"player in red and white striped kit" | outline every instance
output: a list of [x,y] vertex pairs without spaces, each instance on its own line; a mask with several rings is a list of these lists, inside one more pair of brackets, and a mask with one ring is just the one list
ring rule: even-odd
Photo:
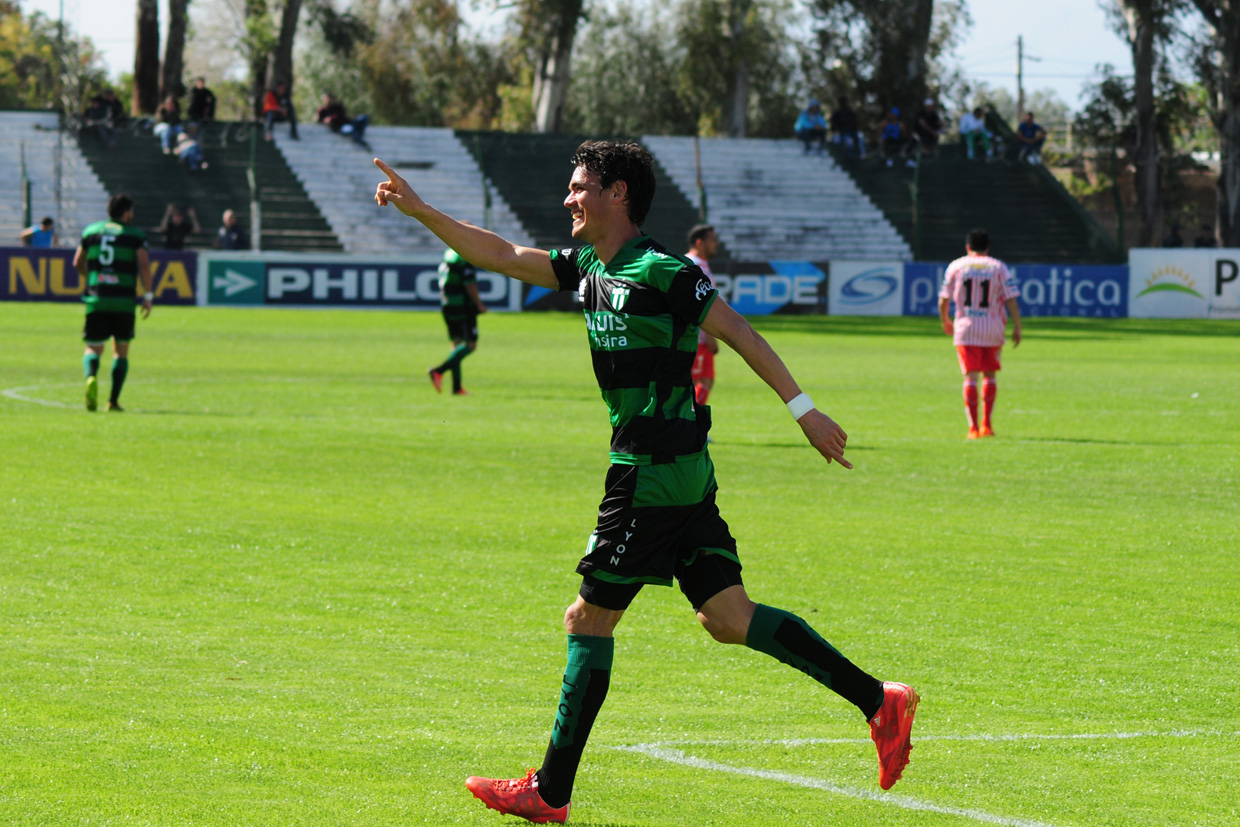
[[[715,376],[714,358],[719,348],[715,337],[699,328],[698,346],[691,374],[695,389],[695,400],[698,405],[705,405],[714,382]],[[711,225],[699,224],[690,229],[687,238],[690,250],[684,255],[700,269],[713,287],[715,283],[708,261],[718,253],[719,241],[715,230]]]
[[[1000,370],[1000,352],[1005,340],[1005,328],[1009,313],[1013,321],[1013,344],[1019,346],[1022,336],[1021,320],[1017,300],[1019,290],[1005,263],[989,256],[989,238],[985,230],[975,229],[968,233],[965,256],[954,261],[948,266],[939,299],[939,311],[945,333],[953,337],[964,379],[963,392],[969,425],[968,439],[992,436],[991,417],[997,393],[996,373]],[[980,429],[978,419],[978,374],[983,377],[982,385],[983,413]],[[950,302],[955,304],[955,322],[948,316]]]

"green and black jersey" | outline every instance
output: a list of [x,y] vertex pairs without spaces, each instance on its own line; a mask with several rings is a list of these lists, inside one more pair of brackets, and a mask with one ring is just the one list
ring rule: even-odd
[[138,228],[113,221],[100,221],[87,226],[83,231],[81,245],[86,254],[88,277],[83,299],[87,306],[87,312],[134,312],[137,303],[138,267],[138,251],[147,248],[145,233]]
[[475,268],[452,249],[447,249],[438,270],[442,312],[446,319],[462,319],[475,314],[477,310],[475,303],[468,293],[466,287],[477,282]]
[[709,409],[695,407],[691,371],[696,352],[698,329],[718,294],[708,278],[688,259],[672,254],[644,233],[627,243],[605,267],[598,258],[592,245],[551,251],[551,262],[561,290],[576,290],[583,305],[595,374],[613,426],[610,462],[623,465],[656,465],[693,460],[703,456],[709,424]]

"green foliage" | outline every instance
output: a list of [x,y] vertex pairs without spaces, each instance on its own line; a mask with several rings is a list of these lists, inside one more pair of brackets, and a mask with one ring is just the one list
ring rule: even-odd
[[[0,9],[0,109],[58,109],[62,103],[71,111],[80,111],[81,102],[106,86],[106,72],[101,58],[89,38],[79,38],[66,30],[63,55],[59,51],[58,24],[37,11],[25,17],[17,6],[3,5]],[[63,56],[63,88],[60,83],[61,61]]]
[[[487,314],[479,350],[464,363],[469,397],[436,396],[422,371],[449,350],[439,314],[157,307],[133,341],[123,415],[82,411],[78,306],[0,302],[0,416],[4,423],[4,566],[0,568],[0,695],[4,700],[4,823],[23,826],[142,825],[349,827],[516,824],[472,800],[461,783],[470,773],[515,777],[542,758],[565,661],[561,618],[580,581],[572,572],[592,529],[606,467],[608,428],[579,314]],[[875,753],[857,711],[806,677],[749,650],[712,643],[677,590],[647,587],[618,627],[616,668],[574,792],[574,823],[631,827],[933,825],[1000,823],[1114,826],[1235,823],[1239,744],[1229,680],[1240,660],[1235,493],[1240,483],[1240,374],[1235,369],[1236,322],[1028,319],[1022,347],[1004,354],[994,440],[966,443],[955,354],[934,319],[779,317],[754,321],[808,391],[848,429],[851,473],[818,459],[772,393],[729,350],[720,354],[712,406],[720,507],[737,538],[751,596],[802,615],[865,670],[915,684],[922,694],[910,767],[891,795],[877,791]],[[785,773],[785,780],[749,778],[620,749],[653,741],[724,766]]]

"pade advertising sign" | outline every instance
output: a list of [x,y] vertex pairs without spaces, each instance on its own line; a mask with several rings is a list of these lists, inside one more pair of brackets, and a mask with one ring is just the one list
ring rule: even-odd
[[[319,255],[311,257],[288,254],[219,254],[204,254],[200,272],[205,283],[200,288],[208,303],[214,305],[250,305],[391,307],[436,310],[440,307],[438,267],[442,259],[426,256],[410,258],[386,257],[361,258],[349,255]],[[520,282],[480,269],[477,273],[479,296],[491,310],[520,310]]]
[[[1015,265],[1010,269],[1021,294],[1019,305],[1023,316],[1069,316],[1107,318],[1122,318],[1128,316],[1128,267],[1121,265],[1035,265]],[[904,264],[904,315],[938,315],[938,298],[947,265],[939,263]]]
[[[85,282],[73,266],[74,248],[0,248],[0,300],[78,302],[85,288]],[[178,251],[151,250],[150,255],[154,285],[155,303],[160,304],[193,305],[196,301],[197,254]]]
[[1130,315],[1143,318],[1240,318],[1240,249],[1169,250],[1165,249],[1135,249],[1130,251]]

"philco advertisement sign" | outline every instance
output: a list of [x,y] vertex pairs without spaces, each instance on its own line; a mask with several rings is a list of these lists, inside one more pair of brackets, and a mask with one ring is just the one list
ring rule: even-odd
[[1130,316],[1142,318],[1240,318],[1240,249],[1203,249],[1199,250],[1133,249],[1129,257],[1129,271]]
[[[78,302],[87,284],[73,266],[74,250],[66,248],[0,248],[0,300],[15,301],[51,301]],[[150,255],[156,304],[193,305],[196,300],[197,254],[174,251],[151,250]]]

